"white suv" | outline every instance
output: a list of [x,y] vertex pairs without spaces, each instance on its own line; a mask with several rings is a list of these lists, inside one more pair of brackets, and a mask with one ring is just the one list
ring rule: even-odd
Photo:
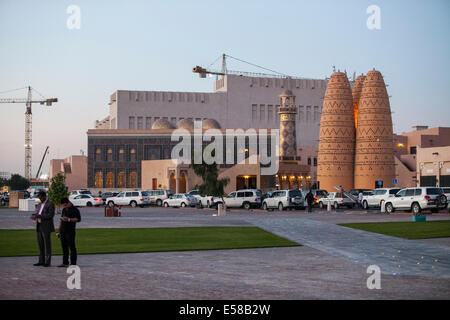
[[82,190],[74,190],[70,192],[70,197],[73,197],[83,194],[91,195],[91,192],[89,190],[85,189],[80,189]]
[[[243,208],[248,210],[252,208],[256,208],[260,207],[261,203],[261,193],[259,190],[251,189],[244,190],[240,190],[230,193],[224,200],[227,207]],[[216,203],[217,204],[221,203],[221,201]]]
[[148,193],[150,204],[155,204],[158,206],[162,206],[164,200],[168,199],[173,196],[173,192],[170,190],[150,190],[146,191],[147,195]]
[[447,207],[447,198],[442,189],[438,187],[418,187],[416,188],[411,188],[401,189],[394,197],[387,200],[385,206],[386,212],[390,213],[398,209],[411,210],[415,215],[426,209],[431,209],[432,212],[438,212],[439,210]]
[[389,198],[394,197],[397,192],[401,190],[400,188],[379,188],[374,190],[372,194],[364,196],[363,195],[362,205],[364,209],[368,209],[370,207],[381,207],[382,203],[389,199]]
[[107,198],[107,202],[108,206],[112,207],[116,205],[129,205],[133,207],[139,206],[143,207],[150,204],[150,201],[148,195],[145,191],[123,191],[116,195],[117,196]]
[[267,198],[263,200],[262,206],[264,210],[268,210],[276,208],[281,211],[289,208],[304,209],[304,199],[302,191],[297,189],[293,189],[291,190],[279,190],[275,191]]

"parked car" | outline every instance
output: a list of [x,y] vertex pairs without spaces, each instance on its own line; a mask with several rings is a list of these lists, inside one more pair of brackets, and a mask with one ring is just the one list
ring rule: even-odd
[[129,205],[133,207],[139,206],[143,207],[150,204],[150,200],[147,192],[143,191],[123,191],[113,197],[108,198],[107,201],[108,206],[112,207],[116,205]]
[[[239,190],[231,193],[224,199],[226,207],[235,208],[239,208],[243,207],[243,208],[248,210],[252,208],[259,208],[261,205],[261,191],[254,189],[246,189],[244,190]],[[215,203],[218,204],[222,203],[222,200]]]
[[298,209],[305,209],[304,202],[304,197],[302,191],[297,189],[292,189],[290,190],[279,190],[275,191],[267,198],[263,200],[262,207],[265,210],[272,210],[276,208],[281,211],[287,209],[293,208]]
[[385,206],[386,212],[391,213],[398,209],[411,210],[414,214],[418,214],[423,210],[429,209],[433,212],[438,212],[439,210],[447,207],[447,197],[444,193],[442,188],[436,187],[419,187],[415,188],[409,188],[401,189],[394,197],[387,200]]
[[158,206],[162,206],[165,199],[169,199],[172,195],[173,197],[173,192],[170,190],[147,190],[146,193],[147,193],[149,198],[150,204],[155,204]]
[[35,205],[39,205],[41,202],[39,198],[38,197],[38,193],[36,193],[29,199],[33,199],[35,201]]
[[267,193],[263,194],[262,199],[263,202],[264,200],[264,199],[268,198],[277,190],[273,190],[269,191]]
[[188,206],[192,207],[196,205],[197,204],[197,200],[194,196],[187,194],[176,194],[167,199],[166,198],[163,202],[163,206],[166,207],[184,207]]
[[[312,189],[311,191],[314,196],[315,205],[316,204],[318,204],[320,199],[324,198],[328,196],[328,192],[325,190],[316,189]],[[306,193],[309,191],[305,191]]]
[[397,192],[401,190],[400,188],[378,188],[373,191],[370,195],[363,195],[362,205],[364,209],[368,209],[370,207],[381,207],[381,206],[384,201],[385,203],[388,198],[394,197]]
[[9,202],[9,193],[7,192],[3,192],[5,193],[0,193],[0,205],[2,206],[6,206]]
[[76,207],[80,207],[85,206],[89,207],[94,206],[98,206],[103,205],[103,201],[102,201],[101,197],[96,197],[90,194],[80,194],[69,198],[70,202]]
[[339,192],[331,192],[327,197],[319,199],[319,207],[322,208],[327,207],[329,202],[333,208],[336,209],[341,208],[339,207],[345,206],[349,208],[353,208],[354,207],[356,203],[355,201],[344,194]]
[[359,194],[362,190],[363,194],[363,196],[365,195],[369,195],[371,194],[373,190],[371,189],[353,189],[348,192],[353,196],[357,198],[356,199],[358,198]]
[[200,207],[212,207],[216,205],[217,205],[218,202],[221,202],[221,198],[217,197],[209,196],[201,196],[199,190],[190,190],[192,191],[188,192],[188,195],[195,197],[197,202]]
[[83,194],[87,194],[89,195],[92,193],[88,190],[86,189],[83,189],[79,190],[74,190],[70,192],[70,197]]
[[447,208],[450,213],[450,188],[443,188],[443,190],[444,192],[447,197]]
[[117,196],[118,194],[118,192],[105,192],[101,194],[101,198],[103,202],[103,204],[106,204],[107,203],[107,199],[111,197]]

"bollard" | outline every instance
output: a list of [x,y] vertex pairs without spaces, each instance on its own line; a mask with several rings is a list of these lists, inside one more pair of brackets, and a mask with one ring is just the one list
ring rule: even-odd
[[226,214],[226,208],[224,204],[220,203],[218,205],[218,216],[225,216]]
[[331,211],[331,204],[328,200],[327,207],[327,211]]
[[385,213],[386,212],[385,207],[385,201],[382,201],[381,203],[381,207],[380,210],[381,208],[381,213]]

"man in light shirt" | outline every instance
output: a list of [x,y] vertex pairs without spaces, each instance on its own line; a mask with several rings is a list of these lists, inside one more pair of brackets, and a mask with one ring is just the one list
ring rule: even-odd
[[360,191],[358,195],[358,199],[359,207],[362,208],[363,208],[363,196],[364,196],[362,191]]
[[36,221],[36,227],[38,243],[40,254],[38,263],[34,264],[34,266],[39,266],[50,267],[51,263],[51,232],[55,231],[53,220],[55,213],[55,208],[53,203],[47,199],[45,191],[39,191],[38,197],[41,202],[38,211],[34,216],[34,220]]

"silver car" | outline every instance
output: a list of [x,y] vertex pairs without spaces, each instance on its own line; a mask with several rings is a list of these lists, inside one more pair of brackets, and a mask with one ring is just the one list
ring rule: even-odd
[[304,209],[304,197],[302,191],[297,189],[293,189],[289,190],[279,190],[275,191],[268,197],[263,200],[262,206],[264,210],[272,210],[276,208],[281,211],[289,208],[300,209]]
[[188,206],[192,207],[196,205],[197,201],[195,197],[188,194],[176,194],[167,199],[166,198],[163,202],[163,206],[166,207],[184,207]]
[[163,201],[170,198],[172,195],[173,197],[173,192],[170,190],[147,190],[146,193],[148,194],[149,198],[150,204],[156,204],[157,206],[161,206],[163,205]]
[[[224,200],[226,206],[232,208],[232,207],[239,208],[243,207],[243,208],[248,210],[252,208],[256,208],[260,207],[261,203],[261,198],[262,196],[260,190],[250,189],[240,190],[230,193]],[[218,204],[222,202],[217,202]]]
[[341,207],[345,206],[349,208],[353,208],[356,204],[355,201],[344,194],[339,192],[330,192],[328,196],[319,200],[319,207],[322,209],[328,206],[328,203],[336,210]]
[[150,204],[150,201],[148,195],[145,191],[123,191],[114,197],[107,198],[107,203],[109,207],[130,205],[132,207],[138,206],[143,207]]

